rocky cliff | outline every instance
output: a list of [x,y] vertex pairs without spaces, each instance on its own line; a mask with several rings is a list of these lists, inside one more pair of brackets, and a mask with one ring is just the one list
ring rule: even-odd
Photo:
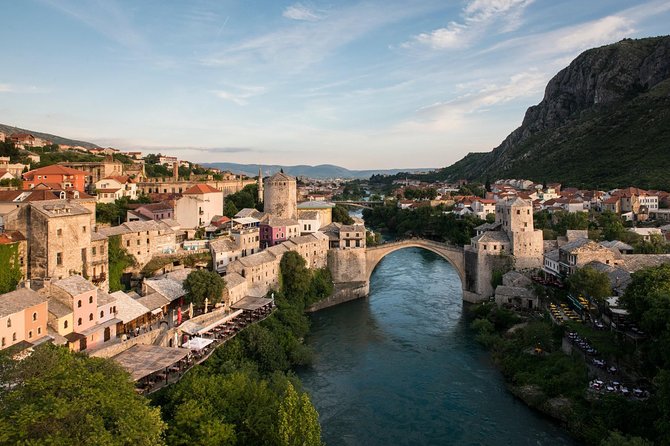
[[[548,82],[543,100],[528,109],[520,127],[515,130],[492,152],[484,154],[472,154],[443,171],[444,177],[478,179],[486,177],[525,176],[538,181],[547,179],[561,181],[581,180],[575,175],[563,175],[560,170],[546,164],[558,165],[575,160],[590,164],[592,168],[585,171],[577,165],[578,174],[590,175],[600,167],[604,172],[613,173],[619,169],[648,170],[643,166],[618,164],[614,155],[621,161],[645,162],[645,157],[635,160],[628,156],[618,157],[622,152],[648,153],[656,161],[670,161],[670,136],[663,126],[670,127],[670,36],[635,40],[627,39],[617,43],[586,51]],[[651,177],[639,178],[650,187],[656,180],[654,172]]]

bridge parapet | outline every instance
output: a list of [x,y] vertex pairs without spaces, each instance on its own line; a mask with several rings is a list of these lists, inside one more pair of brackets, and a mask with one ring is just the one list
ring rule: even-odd
[[415,247],[426,249],[435,253],[451,263],[457,271],[463,284],[465,283],[465,266],[463,248],[431,240],[417,238],[384,243],[373,247],[366,248],[366,269],[368,281],[377,264],[382,258],[391,253],[400,249]]

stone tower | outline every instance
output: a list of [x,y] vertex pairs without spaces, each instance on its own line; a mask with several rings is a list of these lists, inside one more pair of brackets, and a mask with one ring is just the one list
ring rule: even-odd
[[258,197],[258,201],[263,203],[264,199],[264,192],[263,179],[261,167],[259,165],[258,182],[257,180]]
[[173,164],[173,181],[176,182],[178,181],[179,175],[179,162],[177,161],[176,160]]
[[516,269],[535,268],[541,268],[543,259],[543,238],[541,230],[535,230],[533,224],[533,207],[531,201],[518,198],[513,198],[498,202],[496,206],[496,222],[502,223],[502,230],[506,232],[510,241],[511,251],[514,256]]
[[270,213],[277,218],[297,219],[297,190],[296,179],[283,173],[284,171],[277,173],[265,180],[263,199],[265,212]]

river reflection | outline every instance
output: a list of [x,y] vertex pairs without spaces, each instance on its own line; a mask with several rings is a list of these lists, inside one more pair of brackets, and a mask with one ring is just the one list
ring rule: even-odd
[[325,442],[329,445],[441,445],[445,444],[526,445],[573,444],[560,428],[513,398],[505,389],[501,377],[490,362],[488,353],[475,342],[464,318],[459,276],[451,265],[433,253],[415,248],[394,252],[381,261],[371,277],[370,297],[316,313],[312,318],[312,329],[308,342],[316,352],[315,365],[300,373],[303,382],[320,414]]

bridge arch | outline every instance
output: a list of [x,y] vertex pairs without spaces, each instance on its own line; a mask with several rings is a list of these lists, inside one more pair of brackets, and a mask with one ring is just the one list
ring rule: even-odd
[[447,261],[455,268],[461,280],[462,287],[465,285],[465,273],[463,249],[458,247],[448,245],[443,243],[422,239],[411,239],[395,242],[387,243],[373,247],[368,247],[366,251],[366,266],[367,280],[369,281],[374,270],[378,264],[385,256],[401,249],[417,247],[433,252]]

